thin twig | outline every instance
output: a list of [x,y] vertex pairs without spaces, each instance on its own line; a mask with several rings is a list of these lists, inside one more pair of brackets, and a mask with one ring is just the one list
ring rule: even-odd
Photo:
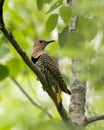
[[67,4],[68,6],[72,6],[72,0],[67,0]]
[[95,116],[88,118],[85,119],[85,125],[89,125],[87,124],[92,123],[96,121],[103,120],[104,120],[104,115],[97,115],[99,116]]
[[79,16],[75,15],[71,20],[70,25],[70,31],[76,31],[77,18]]
[[22,92],[29,100],[34,106],[40,109],[46,113],[51,119],[52,117],[52,115],[47,111],[46,110],[45,108],[44,108],[40,105],[35,102],[32,98],[23,88],[17,81],[14,77],[10,77],[10,78],[17,86]]
[[[70,31],[76,31],[76,27],[77,21],[78,16],[77,15],[73,15],[75,16],[71,19],[70,24]],[[77,0],[67,0],[67,5],[72,7],[72,6],[76,4]]]

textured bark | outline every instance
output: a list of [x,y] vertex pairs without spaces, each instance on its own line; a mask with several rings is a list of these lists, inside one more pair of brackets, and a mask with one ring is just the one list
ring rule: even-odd
[[72,62],[72,93],[70,103],[70,109],[69,107],[70,113],[71,111],[70,117],[72,121],[73,122],[79,125],[84,125],[85,113],[85,109],[86,93],[86,82],[82,81],[79,79],[80,73],[80,71],[78,69],[78,62],[80,62],[76,59],[73,59]]
[[[71,112],[70,117],[73,123],[78,125],[77,126],[77,127],[74,128],[78,129],[78,126],[80,126],[84,125],[85,121],[84,123],[85,119],[85,109],[86,93],[86,82],[80,80],[79,78],[80,74],[80,70],[78,70],[79,59],[75,58],[73,59],[72,60],[72,87],[71,85],[72,89],[71,91],[72,93],[70,103],[69,111]],[[76,31],[76,25],[78,16],[76,15],[71,19],[70,26],[70,31]],[[76,4],[77,0],[70,0],[72,1],[68,1],[66,2],[71,2],[71,4],[68,3],[68,5],[72,6]],[[80,127],[79,129],[81,129]]]

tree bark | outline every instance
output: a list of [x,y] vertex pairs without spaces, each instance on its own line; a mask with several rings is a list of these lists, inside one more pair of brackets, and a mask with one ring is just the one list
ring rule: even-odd
[[75,123],[79,125],[84,125],[85,114],[85,110],[86,94],[86,82],[82,81],[79,79],[80,73],[80,71],[78,69],[78,63],[79,63],[78,59],[73,59],[72,62],[72,87],[71,85],[72,89],[72,91],[71,89],[72,93],[70,103],[70,109],[69,107],[70,113],[71,111],[70,117],[73,123]]

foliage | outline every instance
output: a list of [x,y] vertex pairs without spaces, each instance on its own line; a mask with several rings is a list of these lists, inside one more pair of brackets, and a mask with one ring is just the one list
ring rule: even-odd
[[[12,0],[10,1],[5,1],[4,10],[4,19],[6,23],[7,28],[12,32],[16,39],[30,57],[34,41],[37,39],[51,39],[56,36],[55,29],[58,35],[59,46],[56,42],[52,44],[47,48],[47,51],[60,61],[67,55],[68,61],[74,57],[78,57],[82,61],[78,67],[81,68],[81,79],[89,81],[89,86],[90,92],[87,100],[90,105],[89,110],[93,114],[99,113],[103,113],[104,104],[103,103],[104,98],[103,94],[104,84],[104,59],[103,61],[104,53],[104,18],[103,14],[104,10],[104,0],[79,0],[75,6],[71,7],[67,6],[66,1],[60,0],[55,1],[47,0],[36,0],[38,1],[31,0],[23,1],[17,0]],[[0,123],[0,129],[5,130],[16,129],[20,130],[23,129],[27,129],[31,130],[35,129],[40,130],[44,128],[46,130],[51,129],[67,129],[64,124],[60,120],[58,114],[53,106],[53,104],[50,100],[46,93],[42,90],[40,85],[35,76],[23,62],[14,49],[10,45],[6,39],[0,31]],[[30,103],[16,86],[10,79],[10,75],[11,76],[15,77],[29,93],[34,99],[48,109],[54,116],[57,120],[50,119],[44,112],[33,106]],[[77,21],[76,32],[70,32],[69,28],[69,24],[71,19],[75,14],[79,16]],[[66,68],[62,67],[62,71],[66,78],[68,84],[71,77],[71,71],[69,63]],[[103,122],[90,125],[85,129],[92,130],[103,130],[104,128]],[[62,64],[66,62],[64,60]]]
[[46,28],[48,32],[51,32],[56,26],[58,19],[58,15],[56,14],[52,14],[48,19],[46,23]]
[[0,65],[0,80],[2,80],[8,76],[9,71],[7,67],[1,64]]

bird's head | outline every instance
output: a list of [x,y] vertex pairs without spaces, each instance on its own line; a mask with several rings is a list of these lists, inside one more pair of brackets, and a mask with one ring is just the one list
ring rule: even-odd
[[54,40],[48,40],[50,41],[42,40],[37,40],[34,45],[34,48],[38,48],[43,49],[50,43],[55,42]]
[[50,43],[55,42],[55,40],[48,40],[50,41],[42,40],[38,40],[34,43],[32,55],[35,57],[37,57],[42,54],[46,52],[44,50],[46,46]]

